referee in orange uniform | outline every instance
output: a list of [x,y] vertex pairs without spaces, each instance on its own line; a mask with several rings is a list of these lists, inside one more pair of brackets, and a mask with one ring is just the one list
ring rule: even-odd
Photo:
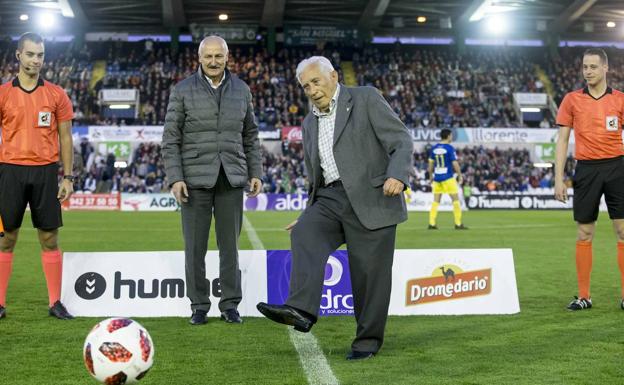
[[[608,69],[608,57],[602,49],[587,49],[583,56],[583,76],[586,81],[586,87],[566,94],[560,106],[557,117],[557,123],[560,127],[556,150],[555,177],[555,198],[564,203],[567,199],[567,189],[563,178],[571,129],[575,130],[575,158],[577,162],[573,179],[574,197],[573,206],[574,218],[577,223],[576,262],[579,295],[566,307],[570,310],[591,309],[590,280],[592,265],[592,245],[601,197],[604,194],[609,214],[618,239],[617,246],[617,258],[623,286],[620,298],[624,298],[624,153],[622,137],[622,126],[624,115],[624,94],[607,86],[606,77]],[[620,299],[619,307],[624,309],[624,300]]]
[[[19,62],[19,74],[13,81],[0,85],[0,123],[1,129],[0,160],[0,213],[5,229],[5,236],[0,239],[0,319],[6,317],[6,293],[11,272],[14,249],[27,204],[30,208],[33,226],[38,229],[38,236],[42,251],[41,256],[49,297],[49,314],[59,319],[73,319],[60,301],[62,270],[62,253],[58,246],[58,228],[62,226],[61,205],[73,192],[72,166],[73,162],[73,147],[71,130],[73,114],[71,102],[62,88],[40,78],[39,74],[44,60],[44,45],[42,37],[33,33],[26,33],[19,38],[16,57]],[[59,188],[58,180],[59,144],[64,176]]]

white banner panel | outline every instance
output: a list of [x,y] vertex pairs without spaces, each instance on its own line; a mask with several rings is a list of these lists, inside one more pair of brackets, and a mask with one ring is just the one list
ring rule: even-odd
[[121,193],[121,211],[177,211],[181,208],[171,193],[167,193],[137,194],[138,193]]
[[529,106],[527,105],[536,106],[547,106],[547,93],[514,93],[513,95],[516,100],[520,106]]
[[425,249],[421,250],[396,250],[393,268],[393,283],[389,314],[396,315],[448,315],[471,314],[514,314],[520,311],[512,251],[511,249]]
[[[511,249],[430,249],[426,250],[395,250],[389,315],[513,314],[520,311]],[[114,316],[136,317],[191,316],[190,304],[187,298],[184,268],[184,253],[180,251],[163,252],[126,252],[64,253],[62,299],[71,314],[78,316],[107,317]],[[273,258],[269,264],[266,250],[239,251],[243,299],[238,308],[241,316],[261,316],[255,307],[258,302],[267,302],[270,289],[273,295],[272,303],[283,303],[288,291],[287,281],[282,282],[279,277],[286,267],[286,258]],[[219,278],[218,251],[208,251],[206,258],[206,278],[209,285],[212,304],[209,316],[219,317],[218,301],[221,296]],[[341,298],[347,301],[351,296],[349,284],[342,288],[335,286],[331,289],[339,295],[329,291],[325,300]],[[330,258],[329,270],[333,275],[336,268]],[[341,278],[343,269],[348,269],[348,262],[340,263]],[[270,251],[274,257],[279,253],[284,251]],[[346,262],[348,254],[342,250]],[[268,283],[268,276],[275,277]]]
[[558,131],[557,129],[542,129],[520,128],[467,128],[465,131],[468,143],[549,143],[556,142]]
[[[428,212],[430,209],[433,202],[433,193],[429,192],[426,193],[421,191],[411,191],[411,194],[406,194],[407,207],[408,211],[423,211]],[[438,211],[452,211],[453,209],[452,200],[448,194],[443,194],[441,198],[440,204],[438,207]],[[459,198],[463,212],[467,210],[463,197],[463,195],[460,188],[459,194]]]
[[142,142],[152,142],[161,143],[164,127],[162,126],[88,126],[88,133],[87,137],[89,141],[97,142],[102,141],[119,141]]
[[105,102],[132,102],[136,101],[137,93],[137,89],[101,89],[101,100]]
[[[64,253],[62,299],[69,312],[77,316],[105,317],[114,316],[137,317],[172,316],[191,316],[190,303],[186,296],[184,260],[184,251],[170,251],[168,252],[130,252]],[[260,316],[255,307],[258,302],[266,300],[267,294],[266,251],[239,251],[239,261],[242,278],[243,299],[238,308],[242,316]],[[220,291],[218,276],[219,257],[217,251],[208,251],[206,258],[206,271],[207,279],[210,283],[212,305],[208,316],[217,317],[221,315],[218,306]]]

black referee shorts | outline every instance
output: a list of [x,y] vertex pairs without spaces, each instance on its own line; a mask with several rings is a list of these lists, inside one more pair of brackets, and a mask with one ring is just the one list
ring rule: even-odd
[[610,219],[624,219],[624,157],[618,157],[616,158],[593,160],[581,160],[577,161],[573,182],[574,193],[573,202],[574,220],[580,223],[591,223],[597,221],[601,197],[604,193]]
[[20,228],[22,223],[24,214],[27,204],[30,206],[32,223],[35,228],[46,230],[53,230],[62,226],[61,205],[57,198],[58,190],[58,164],[55,163],[41,166],[27,166],[2,163],[0,167],[0,215],[6,230],[10,231]]

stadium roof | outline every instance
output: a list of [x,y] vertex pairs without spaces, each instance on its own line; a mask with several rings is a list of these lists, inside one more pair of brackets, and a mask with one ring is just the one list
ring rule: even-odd
[[[286,24],[327,25],[360,28],[373,31],[376,35],[411,36],[453,36],[462,31],[470,35],[479,29],[478,22],[469,21],[481,15],[485,17],[497,13],[508,15],[514,24],[514,33],[521,37],[557,33],[567,37],[600,38],[620,40],[624,37],[624,2],[620,0],[398,0],[147,0],[54,0],[45,1],[24,0],[0,0],[0,33],[18,34],[24,31],[38,29],[36,14],[46,9],[59,15],[74,14],[73,18],[62,18],[57,33],[96,32],[166,33],[178,28],[183,33],[187,32],[189,24],[194,23],[202,25],[239,25],[282,28]],[[230,19],[224,23],[217,19],[220,13],[227,13]],[[615,28],[607,28],[608,20],[617,23]],[[19,20],[22,14],[30,15],[29,21]],[[427,21],[420,23],[416,20],[423,15]]]

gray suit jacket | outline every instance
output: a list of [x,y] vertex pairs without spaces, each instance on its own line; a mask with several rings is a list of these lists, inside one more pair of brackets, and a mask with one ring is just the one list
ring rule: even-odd
[[[408,176],[412,168],[413,145],[411,137],[407,129],[390,107],[378,90],[372,87],[362,87],[350,88],[341,84],[340,93],[338,98],[334,134],[334,143],[333,152],[341,179],[347,195],[357,217],[364,226],[371,230],[396,224],[405,221],[407,217],[406,205],[403,194],[393,197],[383,196],[383,185],[386,179],[390,177],[400,180],[408,187]],[[320,188],[323,180],[318,148],[318,118],[310,112],[303,121],[304,156],[311,187],[309,205],[314,204],[316,191]]]
[[211,188],[215,185],[221,164],[232,187],[244,187],[251,177],[261,178],[262,173],[260,147],[258,139],[258,129],[253,111],[252,99],[249,87],[235,75],[228,76],[223,84],[220,106],[209,88],[210,86],[199,68],[197,73],[179,82],[171,93],[165,119],[162,148],[166,174],[170,185],[178,181],[185,181],[189,188]]

